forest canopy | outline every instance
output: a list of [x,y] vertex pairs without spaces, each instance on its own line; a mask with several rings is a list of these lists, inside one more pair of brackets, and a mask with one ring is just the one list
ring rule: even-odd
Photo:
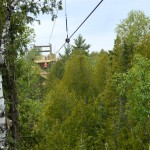
[[[22,107],[27,103],[31,107],[27,110],[22,108],[22,114],[27,114],[23,116],[20,114],[20,119],[29,116],[24,125],[20,126],[22,137],[26,132],[30,137],[32,134],[32,141],[29,138],[21,139],[20,144],[23,145],[24,149],[63,149],[67,150],[84,149],[94,150],[105,149],[130,149],[135,150],[148,149],[150,144],[149,137],[150,139],[150,80],[150,62],[149,58],[150,54],[150,34],[148,29],[150,29],[150,18],[140,11],[131,11],[126,19],[125,19],[116,27],[116,37],[113,50],[109,51],[102,50],[99,52],[94,52],[90,54],[88,51],[90,44],[87,44],[83,36],[79,35],[75,41],[74,45],[66,46],[66,50],[64,55],[60,55],[59,59],[49,71],[47,79],[44,86],[41,85],[40,89],[42,94],[40,100],[38,100],[39,96],[34,98],[29,97],[28,101],[20,98]],[[26,128],[26,124],[30,129],[31,133],[27,133]],[[34,91],[32,95],[41,93]],[[20,90],[19,94],[24,93],[24,91]],[[34,109],[31,108],[34,104],[35,105]],[[30,90],[34,84],[28,89]]]
[[[131,11],[128,15],[116,28],[116,37],[112,51],[102,50],[98,52],[89,53],[90,44],[86,43],[86,39],[80,34],[74,41],[74,45],[65,45],[65,54],[60,56],[58,60],[50,67],[46,71],[48,74],[46,80],[40,75],[41,69],[33,60],[38,56],[42,55],[33,48],[28,52],[28,45],[32,40],[30,33],[33,35],[33,30],[26,26],[36,20],[39,13],[51,13],[53,18],[55,15],[54,8],[62,9],[61,5],[61,1],[46,1],[42,5],[38,5],[38,1],[23,1],[19,4],[17,3],[16,8],[11,15],[10,28],[7,36],[9,37],[6,44],[5,66],[2,71],[4,82],[4,95],[6,100],[6,114],[13,120],[13,125],[7,135],[7,141],[10,145],[10,149],[35,150],[78,150],[97,150],[102,149],[107,150],[125,150],[129,149],[136,150],[148,150],[150,146],[150,18],[141,11]],[[0,9],[1,12],[0,19],[5,21],[6,13]],[[0,33],[2,39],[3,37],[3,28],[4,24],[0,24]],[[1,1],[2,5],[6,5],[4,1]],[[33,14],[32,18],[29,14]]]

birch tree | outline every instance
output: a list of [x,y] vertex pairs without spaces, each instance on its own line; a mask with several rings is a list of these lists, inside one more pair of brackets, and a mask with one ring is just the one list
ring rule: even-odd
[[[6,102],[9,103],[10,108],[8,114],[9,114],[9,118],[12,120],[11,135],[13,139],[13,142],[11,143],[13,148],[16,148],[18,137],[18,102],[16,86],[15,72],[16,68],[16,62],[18,55],[22,54],[23,51],[27,49],[27,45],[30,41],[29,35],[30,35],[27,31],[26,25],[33,22],[34,21],[38,20],[37,17],[39,13],[50,13],[54,18],[55,14],[55,10],[57,9],[61,9],[61,1],[56,1],[50,0],[42,2],[37,0],[38,1],[26,0],[28,1],[20,0],[22,1],[16,0],[7,0],[5,1],[1,1],[3,8],[5,20],[3,17],[4,22],[5,23],[1,25],[1,32],[0,59],[0,64],[1,68],[5,63],[3,71],[4,70],[5,74],[2,76],[4,77],[5,87],[6,92],[5,97],[5,99],[9,100]],[[4,135],[1,138],[1,146],[3,149],[5,144],[6,130],[5,121],[5,117],[3,117],[2,119],[1,117],[3,127],[2,132],[4,131]],[[6,109],[5,108],[4,100],[3,99],[1,100],[2,104],[2,110]],[[0,95],[3,97],[3,94]]]

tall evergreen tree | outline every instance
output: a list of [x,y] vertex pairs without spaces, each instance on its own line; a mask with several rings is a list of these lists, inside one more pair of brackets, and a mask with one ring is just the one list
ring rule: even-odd
[[85,52],[86,55],[89,51],[90,45],[85,43],[86,40],[81,36],[83,35],[79,35],[77,38],[77,39],[74,40],[74,45],[72,45],[73,50],[72,48],[72,50],[73,52],[78,50],[82,51],[81,50]]
[[99,94],[102,93],[103,90],[105,90],[106,83],[108,75],[109,69],[109,57],[108,53],[102,50],[99,55],[99,58],[97,63],[95,67],[94,77],[95,81],[95,83],[97,91]]
[[88,97],[91,96],[92,96],[93,91],[92,93],[93,76],[91,71],[91,67],[88,61],[86,56],[82,53],[80,51],[77,53],[73,54],[68,62],[67,62],[65,71],[63,79],[64,84],[65,83],[69,90],[73,90],[80,98],[80,96],[84,97],[88,102]]

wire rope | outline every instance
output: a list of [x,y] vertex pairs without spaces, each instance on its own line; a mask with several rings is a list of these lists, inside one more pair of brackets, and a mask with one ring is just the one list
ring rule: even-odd
[[[52,28],[49,40],[49,44],[51,41],[52,37],[56,23],[57,16],[55,19],[54,17],[54,22]],[[56,17],[58,14],[58,9],[55,10],[57,10]]]
[[67,9],[66,0],[65,1],[65,11],[66,23],[66,27],[67,37],[68,39],[68,22],[67,13]]
[[[77,28],[70,36],[68,39],[71,39],[73,36],[81,27],[93,13],[100,5],[103,1],[104,0],[101,0],[96,6],[90,13],[83,21]],[[66,40],[65,43],[57,50],[55,54],[59,52],[64,46],[66,44]]]

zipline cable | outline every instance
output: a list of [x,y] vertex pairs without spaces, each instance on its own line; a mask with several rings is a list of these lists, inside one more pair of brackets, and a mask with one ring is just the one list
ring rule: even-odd
[[53,25],[50,36],[49,41],[50,44],[51,40],[55,26],[58,13],[58,11],[57,9],[56,18],[54,18],[54,22]]
[[[81,27],[93,13],[100,5],[103,1],[104,0],[101,0],[91,12],[84,20],[77,28],[71,35],[68,39],[70,40],[73,36]],[[64,46],[67,42],[65,40],[65,42],[58,50],[55,54],[59,52]]]
[[67,11],[66,0],[65,1],[65,11],[66,23],[66,27],[67,37],[68,39],[68,22],[67,15]]

